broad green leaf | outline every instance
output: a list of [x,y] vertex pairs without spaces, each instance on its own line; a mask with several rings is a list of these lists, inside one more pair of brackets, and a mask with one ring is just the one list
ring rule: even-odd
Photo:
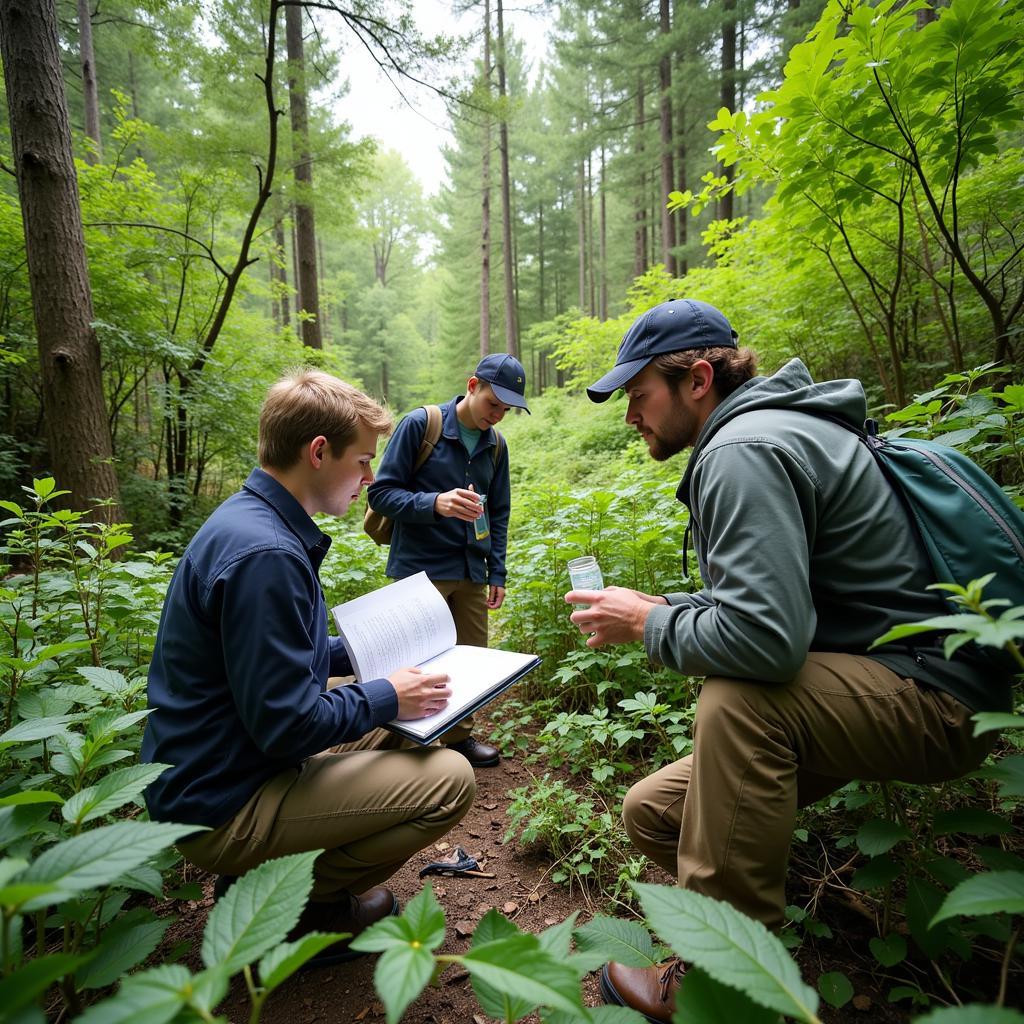
[[740,989],[761,1005],[804,1021],[812,1020],[819,1003],[817,993],[802,981],[797,967],[779,940],[760,923],[748,918],[727,904],[684,889],[634,883],[649,925],[685,960],[698,966],[718,981]]
[[523,933],[477,947],[466,953],[462,961],[474,982],[479,978],[499,992],[528,1001],[531,1006],[547,1006],[577,1014],[582,1008],[580,989],[576,974],[571,966],[553,957],[542,948],[536,936]]
[[431,950],[435,949],[443,943],[445,935],[445,915],[433,892],[432,885],[428,882],[407,905],[401,916],[409,925],[412,940]]
[[[485,981],[478,978],[473,980],[472,986],[480,1006],[489,1017],[503,1021],[518,1020],[527,1015],[536,1005],[511,993],[500,991]],[[476,948],[517,935],[522,934],[514,923],[492,908],[481,919],[472,936],[471,948]],[[568,950],[561,957],[567,960]]]
[[833,1007],[840,1008],[847,1004],[853,996],[854,992],[853,987],[846,975],[841,972],[833,971],[820,975],[818,981],[818,990],[827,1003]]
[[1005,817],[977,808],[962,808],[954,811],[938,812],[934,819],[934,831],[936,835],[966,834],[976,836],[1001,835],[1010,833],[1014,827]]
[[777,1012],[757,1004],[747,995],[736,988],[719,982],[697,967],[690,967],[684,974],[676,1000],[677,1009],[674,1019],[689,1024],[722,1024],[727,1021],[740,1022],[744,1024],[775,1024],[779,1019]]
[[658,953],[649,933],[645,928],[636,922],[599,915],[586,924],[575,930],[574,935],[579,949],[585,953],[600,952],[606,961],[616,961],[628,967],[648,967],[658,963]]
[[1009,797],[1024,796],[1024,756],[1014,755],[1003,757],[994,764],[982,767],[975,773],[976,777],[998,781],[1000,796]]
[[199,1009],[205,1011],[208,1015],[207,1020],[211,1016],[214,1008],[222,1002],[227,995],[230,988],[231,972],[226,965],[219,965],[202,971],[191,979],[190,987],[191,991],[191,1002]]
[[328,933],[310,932],[296,942],[284,943],[273,948],[259,961],[258,969],[260,984],[268,992],[272,991],[291,976],[309,960],[330,945],[347,937],[347,933]]
[[95,989],[110,986],[149,956],[158,945],[170,924],[170,919],[157,920],[147,911],[136,910],[115,921],[103,934],[94,954],[82,968],[75,973],[76,986],[83,989]]
[[151,864],[143,864],[119,876],[112,884],[119,889],[129,889],[144,892],[158,899],[163,897],[163,876],[159,870]]
[[66,821],[81,824],[110,813],[141,794],[146,787],[171,765],[156,763],[134,765],[116,770],[104,776],[99,782],[80,791],[68,799],[62,808],[62,815]]
[[12,884],[0,887],[0,903],[3,907],[18,910],[26,903],[56,891],[56,886],[47,883],[25,884],[16,882]]
[[35,742],[44,739],[48,740],[67,732],[66,725],[75,720],[78,716],[68,714],[24,721],[16,725],[0,735],[0,747],[17,743]]
[[375,987],[385,1006],[387,1024],[397,1024],[409,1004],[423,991],[434,971],[434,959],[430,952],[422,946],[406,945],[389,949],[382,954],[375,968],[374,979]]
[[79,674],[86,679],[93,688],[101,692],[116,696],[122,694],[131,685],[122,673],[108,668],[89,666],[83,666],[76,669]]
[[883,855],[872,859],[855,871],[852,881],[853,886],[865,891],[883,887],[896,879],[901,874],[903,869],[897,861],[887,855]]
[[973,735],[976,737],[991,731],[1001,731],[1007,729],[1019,729],[1024,728],[1024,715],[1018,715],[996,712],[981,712],[972,716],[972,720],[975,724]]
[[0,886],[5,885],[28,865],[28,861],[22,858],[17,858],[12,857],[0,859]]
[[[587,1009],[589,1021],[593,1024],[647,1024],[647,1018],[636,1011],[625,1006],[605,1005],[594,1006]],[[547,1009],[542,1012],[541,1017],[543,1024],[579,1024],[581,1018],[578,1013],[569,1014],[562,1011],[554,1011]]]
[[914,876],[908,880],[905,910],[908,927],[915,942],[928,957],[936,959],[949,948],[964,947],[965,959],[970,953],[970,946],[953,934],[948,922],[941,922],[932,928],[932,920],[946,896],[943,891],[926,879]]
[[87,1008],[83,1014],[75,1019],[75,1024],[138,1024],[143,1021],[147,1024],[166,1024],[176,1016],[186,1001],[192,980],[190,972],[182,965],[163,965],[126,978],[117,994],[110,998]]
[[977,1004],[969,1004],[964,1006],[941,1008],[915,1020],[915,1024],[1024,1024],[1024,1015],[1016,1010],[989,1005]]
[[478,923],[472,934],[471,947],[481,946],[487,943],[500,940],[521,933],[515,924],[492,907]]
[[29,1005],[54,982],[65,975],[71,973],[86,958],[69,954],[60,953],[36,958],[0,981],[0,1006],[5,1014],[12,1014]]
[[0,850],[24,836],[40,830],[44,821],[49,817],[50,807],[46,804],[31,804],[11,807],[0,807]]
[[864,823],[858,831],[856,838],[858,848],[868,856],[875,856],[887,853],[894,846],[900,841],[910,838],[910,832],[904,827],[896,823],[877,819],[873,819]]
[[957,916],[975,916],[1003,912],[1012,914],[1024,913],[1024,872],[1008,871],[998,871],[976,875],[963,882],[947,895],[938,911],[931,920],[932,927],[945,919]]
[[63,798],[57,794],[50,791],[40,790],[28,790],[0,798],[0,807],[9,806],[17,806],[48,803],[63,803]]
[[241,877],[215,905],[209,915],[204,933],[201,954],[206,967],[224,966],[231,974],[253,962],[282,942],[298,920],[312,886],[314,861],[323,851],[317,850],[287,856],[265,862]]
[[890,967],[900,962],[907,956],[907,944],[903,936],[897,933],[892,933],[883,938],[873,937],[869,942],[869,947],[873,956],[883,966]]
[[125,821],[95,829],[57,844],[45,850],[20,877],[19,882],[51,883],[57,886],[57,894],[30,901],[25,905],[25,910],[41,909],[51,903],[59,902],[80,892],[108,885],[125,872],[143,863],[184,836],[197,831],[195,826],[164,823]]

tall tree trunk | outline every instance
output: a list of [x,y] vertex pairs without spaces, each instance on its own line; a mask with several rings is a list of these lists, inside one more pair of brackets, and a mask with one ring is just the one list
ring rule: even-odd
[[99,102],[89,0],[78,0],[79,50],[83,89],[85,134],[94,142],[94,148],[86,151],[86,161],[91,164],[102,162],[102,154]]
[[285,10],[286,43],[289,66],[289,99],[295,182],[296,186],[295,225],[298,287],[305,316],[300,318],[302,342],[309,348],[322,349],[317,271],[317,253],[314,214],[312,206],[312,161],[309,141],[304,50],[302,34],[303,7],[288,5]]
[[588,312],[587,299],[587,276],[586,257],[587,251],[586,210],[587,206],[585,165],[582,158],[579,163],[577,176],[579,196],[578,205],[578,265],[579,287],[578,298],[580,311],[585,314]]
[[646,271],[647,261],[646,173],[643,169],[645,110],[645,87],[643,73],[639,72],[638,77],[636,100],[636,125],[634,137],[634,149],[637,159],[637,166],[640,170],[634,201],[634,276],[640,276]]
[[320,315],[317,321],[320,323],[321,339],[324,344],[329,345],[331,340],[331,312],[330,299],[326,276],[326,266],[324,256],[322,236],[317,235],[317,247],[319,278],[319,287],[318,298],[320,309]]
[[670,9],[670,0],[659,0],[659,28],[665,50],[659,61],[661,173],[661,195],[659,203],[661,227],[661,246],[662,260],[669,274],[676,275],[675,258],[672,252],[674,245],[674,222],[667,208],[668,195],[675,187],[673,175],[673,133],[671,95],[671,56],[667,49],[667,38],[671,30]]
[[588,152],[585,167],[587,200],[586,205],[587,259],[587,277],[589,310],[592,315],[597,311],[595,280],[596,276],[596,266],[594,238],[594,194],[592,168],[592,154]]
[[[721,74],[720,105],[732,111],[736,110],[736,0],[722,0],[723,14],[721,44]],[[733,193],[730,189],[718,202],[718,214],[721,219],[732,219],[734,215]],[[720,174],[725,176],[729,182],[733,180],[733,168],[720,165]]]
[[608,319],[607,254],[607,223],[605,149],[602,143],[600,151],[599,210],[599,302],[598,311],[599,317],[602,322]]
[[[680,101],[677,105],[677,118],[676,139],[677,143],[676,172],[677,187],[682,190],[686,188],[687,147],[686,142],[686,104]],[[688,210],[681,210],[676,217],[675,225],[676,231],[676,246],[682,251],[677,258],[677,273],[680,277],[685,276],[688,270],[688,263],[685,250],[688,240]]]
[[274,219],[274,240],[276,252],[275,268],[278,285],[281,316],[280,325],[282,330],[288,330],[291,320],[289,290],[287,268],[287,247],[284,226],[284,217],[279,198],[275,198]]
[[540,319],[543,321],[546,317],[545,274],[544,222],[544,208],[542,202],[538,207],[538,264],[539,276],[538,299]]
[[518,358],[519,350],[517,305],[514,284],[513,261],[514,257],[511,218],[511,191],[510,187],[508,129],[506,97],[506,75],[503,21],[503,0],[497,0],[497,68],[502,115],[499,122],[499,142],[501,169],[501,180],[505,313],[506,346],[508,353]]
[[120,518],[118,483],[112,461],[113,453],[103,389],[99,344],[92,326],[93,312],[58,37],[55,0],[0,0],[0,45],[8,102],[13,158],[22,210],[30,288],[37,334],[47,438],[51,463],[58,485],[71,491],[68,501],[75,507],[89,510],[98,500],[112,503],[99,513],[110,522]]
[[491,121],[490,117],[491,77],[490,1],[484,0],[484,50],[483,67],[485,96],[484,107],[481,197],[481,267],[480,290],[480,354],[485,357],[490,351],[490,340],[491,330],[490,317],[491,297],[490,293],[491,275],[491,214],[490,210],[491,190]]

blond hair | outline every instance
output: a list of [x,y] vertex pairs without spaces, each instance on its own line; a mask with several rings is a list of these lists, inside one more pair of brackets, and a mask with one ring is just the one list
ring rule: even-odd
[[386,409],[356,388],[325,372],[313,369],[303,369],[286,374],[270,388],[260,412],[258,457],[260,466],[284,470],[290,468],[299,460],[302,447],[320,434],[326,437],[333,455],[337,458],[356,439],[361,424],[382,435],[391,431],[392,419]]

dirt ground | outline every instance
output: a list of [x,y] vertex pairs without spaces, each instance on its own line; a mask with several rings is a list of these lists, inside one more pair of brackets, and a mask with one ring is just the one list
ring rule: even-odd
[[[433,878],[433,885],[447,918],[447,935],[442,953],[466,952],[474,926],[488,910],[495,906],[524,930],[538,932],[579,910],[578,923],[611,908],[591,905],[577,892],[549,882],[550,862],[539,856],[524,854],[512,840],[506,845],[508,790],[528,784],[537,769],[515,758],[505,758],[499,767],[477,771],[478,796],[468,815],[443,842],[420,853],[387,882],[403,905],[421,889],[420,867],[448,855],[456,843],[468,849],[495,878]],[[820,973],[842,970],[854,985],[855,999],[839,1011],[823,1004],[819,1013],[825,1024],[850,1021],[884,1024],[911,1020],[907,1004],[891,1005],[885,996],[895,985],[906,984],[908,968],[919,977],[926,991],[936,992],[940,985],[925,963],[888,972],[864,958],[873,931],[870,921],[839,903],[830,903],[819,916],[831,926],[833,938],[805,944],[797,956],[805,981],[814,986]],[[377,1024],[385,1014],[373,987],[375,956],[369,956],[347,964],[302,972],[289,980],[267,1001],[261,1019],[265,1024]],[[402,1020],[408,1024],[488,1024],[475,1000],[467,973],[452,966],[441,977],[439,986],[427,989],[409,1008]],[[201,967],[198,955],[205,919],[212,902],[212,878],[204,878],[204,898],[188,905],[188,913],[178,904],[168,905],[178,917],[165,938],[164,949],[186,942],[190,951],[182,959],[195,971]],[[243,983],[236,981],[229,998],[217,1011],[235,1024],[249,1020],[249,1006]],[[597,973],[583,979],[584,1003],[592,1006],[600,1003]],[[672,879],[655,867],[647,880],[671,885]],[[799,893],[790,893],[791,901],[799,903]],[[795,871],[791,888],[800,885]]]

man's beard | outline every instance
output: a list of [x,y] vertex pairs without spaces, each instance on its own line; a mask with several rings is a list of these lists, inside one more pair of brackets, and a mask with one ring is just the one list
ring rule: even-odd
[[692,445],[696,438],[696,416],[682,409],[678,409],[672,422],[667,424],[663,433],[652,433],[648,441],[650,455],[656,461],[665,461]]

